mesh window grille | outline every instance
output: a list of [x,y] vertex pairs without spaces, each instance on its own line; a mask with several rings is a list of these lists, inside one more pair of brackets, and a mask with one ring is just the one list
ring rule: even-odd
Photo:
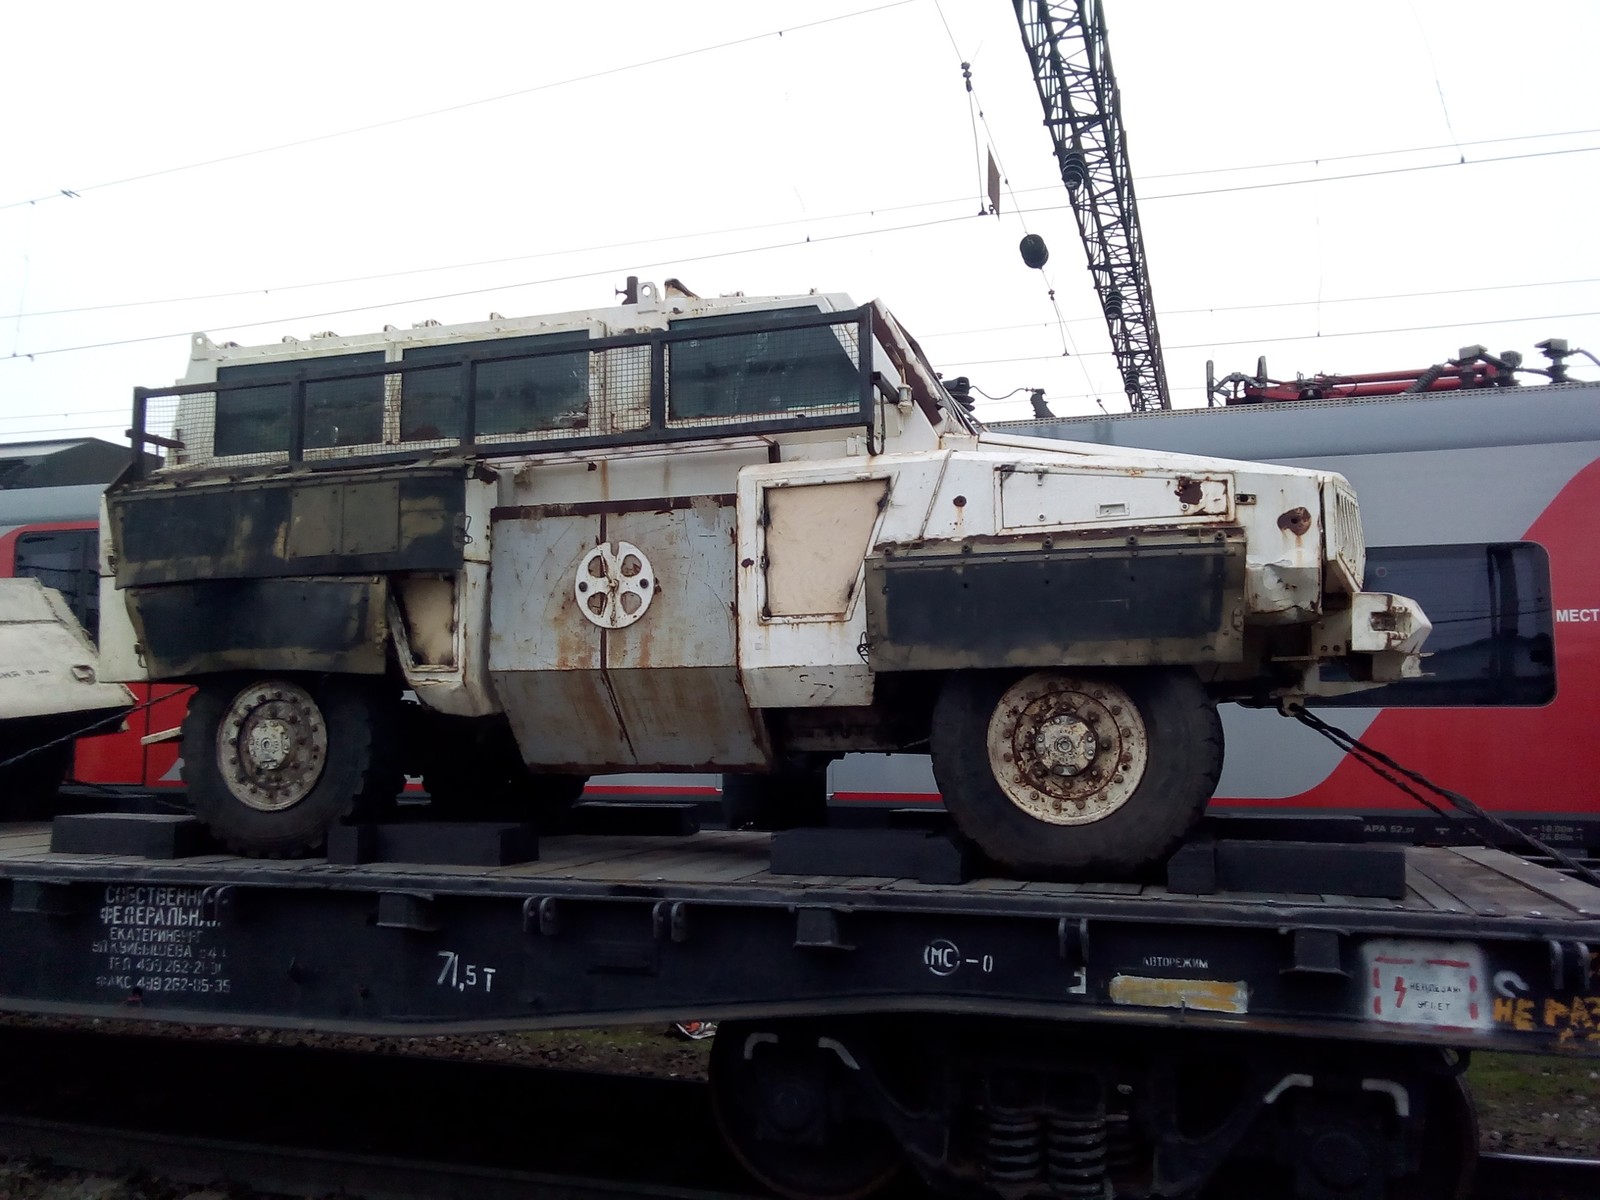
[[[396,362],[380,351],[218,366],[218,390],[178,395],[146,390],[143,432],[181,444],[163,451],[165,467],[276,465],[290,461],[295,385],[284,378],[297,372],[306,379],[302,458],[322,463],[379,454],[427,452],[463,443],[519,445],[579,441],[591,446],[612,435],[645,441],[654,427],[667,441],[730,425],[782,428],[794,418],[844,425],[862,413],[860,313],[838,314],[831,324],[797,325],[822,315],[812,308],[700,318],[673,324],[670,336],[647,333],[609,339],[595,347],[585,331],[404,346]],[[652,410],[653,397],[665,396],[665,424]],[[652,376],[656,351],[666,378]],[[749,326],[765,318],[773,327],[752,332]]]
[[718,334],[716,329],[744,318],[712,317],[674,323],[674,331],[705,330],[705,336],[672,342],[668,348],[667,394],[669,426],[710,425],[785,415],[825,415],[860,411],[860,358],[857,332],[853,324],[765,330],[756,333]]

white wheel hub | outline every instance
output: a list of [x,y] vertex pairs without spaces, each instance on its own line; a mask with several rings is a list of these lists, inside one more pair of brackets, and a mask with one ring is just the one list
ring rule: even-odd
[[305,798],[320,779],[326,760],[328,745],[326,725],[319,707],[307,690],[285,681],[270,681],[246,687],[234,697],[219,722],[216,746],[220,773],[231,793],[249,808],[269,812],[285,810]]
[[654,574],[643,552],[629,542],[620,541],[614,544],[604,543],[590,550],[579,563],[574,581],[574,594],[581,612],[592,623],[602,628],[617,629],[631,625],[642,617],[648,608],[657,588]]
[[1123,806],[1141,783],[1148,760],[1150,738],[1141,713],[1126,692],[1115,684],[1053,671],[1030,673],[1005,691],[991,716],[987,732],[988,759],[993,776],[1008,799],[1026,814],[1052,825],[1082,825],[1102,820]]

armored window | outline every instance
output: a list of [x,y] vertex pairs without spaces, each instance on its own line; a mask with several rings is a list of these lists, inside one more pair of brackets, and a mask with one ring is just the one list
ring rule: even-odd
[[98,549],[96,530],[83,529],[22,533],[16,540],[14,576],[39,579],[44,585],[62,592],[70,609],[92,640],[97,638],[99,610]]
[[1351,707],[1402,706],[1535,706],[1550,702],[1555,694],[1554,632],[1548,557],[1542,546],[1527,542],[1368,548],[1365,589],[1398,593],[1417,600],[1434,626],[1423,648],[1422,677],[1334,698],[1318,698],[1315,704]]
[[[854,324],[785,328],[786,323],[818,315],[819,309],[814,307],[767,312],[722,315],[672,322],[673,332],[693,332],[699,336],[670,342],[668,349],[668,422],[714,422],[727,419],[860,412],[861,377]],[[718,334],[718,330],[759,322],[772,326],[756,332]]]
[[215,457],[272,453],[288,450],[294,385],[255,383],[303,373],[309,381],[305,389],[305,448],[321,448],[377,444],[382,441],[384,394],[384,381],[381,374],[352,379],[327,378],[346,372],[381,366],[385,360],[382,352],[350,355],[333,355],[289,361],[260,362],[218,367],[217,379],[220,384],[247,385],[217,393],[214,444]]
[[[422,346],[405,349],[402,361],[408,365],[440,363],[438,368],[407,372],[402,378],[400,436],[402,441],[470,439],[474,436],[541,433],[554,430],[583,429],[589,425],[589,352],[562,348],[587,342],[587,333],[574,332],[476,342]],[[472,360],[475,430],[465,430],[465,362]]]

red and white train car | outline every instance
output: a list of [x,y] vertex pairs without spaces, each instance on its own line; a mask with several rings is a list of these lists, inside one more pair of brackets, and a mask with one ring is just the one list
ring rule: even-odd
[[[107,483],[127,464],[129,450],[97,439],[65,439],[51,442],[18,443],[0,447],[0,578],[33,577],[60,591],[91,638],[96,637],[99,623],[98,542],[99,499]],[[124,730],[78,739],[69,778],[86,784],[175,788],[181,786],[176,741],[152,739],[180,724],[190,688],[136,685],[131,688],[140,705],[157,695],[158,703],[130,713]]]

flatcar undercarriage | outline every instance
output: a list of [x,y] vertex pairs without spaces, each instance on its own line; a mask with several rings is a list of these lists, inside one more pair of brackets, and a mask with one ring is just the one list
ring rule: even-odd
[[[214,853],[191,818],[123,814],[0,827],[0,1010],[394,1035],[707,1019],[721,1022],[709,1065],[714,1108],[725,1142],[757,1181],[793,1200],[851,1200],[913,1188],[974,1200],[1432,1200],[1467,1196],[1478,1146],[1474,1109],[1461,1076],[1472,1050],[1600,1053],[1600,997],[1591,945],[1600,944],[1600,888],[1496,850],[1378,847],[1369,862],[1392,867],[1393,888],[1363,895],[1357,873],[1297,877],[1317,895],[1229,884],[1227,855],[1217,854],[1218,888],[1198,893],[1194,882],[1047,883],[995,878],[902,875],[883,838],[938,844],[938,834],[838,831],[818,855],[815,832],[665,834],[655,812],[656,832],[533,836],[517,825],[348,827],[330,859],[271,863]],[[1328,857],[1361,850],[1307,848]]]
[[869,1196],[909,1170],[940,1194],[971,1197],[1148,1198],[1210,1197],[1323,1200],[1380,1200],[1391,1196],[1465,1197],[1476,1159],[1477,1127],[1459,1053],[1421,1047],[1402,1053],[1314,1039],[1159,1030],[1073,1029],[1047,1023],[982,1021],[953,1016],[727,1023],[719,1031],[711,1064],[717,1121],[734,1153],[754,1176],[782,1195],[813,1200]]

